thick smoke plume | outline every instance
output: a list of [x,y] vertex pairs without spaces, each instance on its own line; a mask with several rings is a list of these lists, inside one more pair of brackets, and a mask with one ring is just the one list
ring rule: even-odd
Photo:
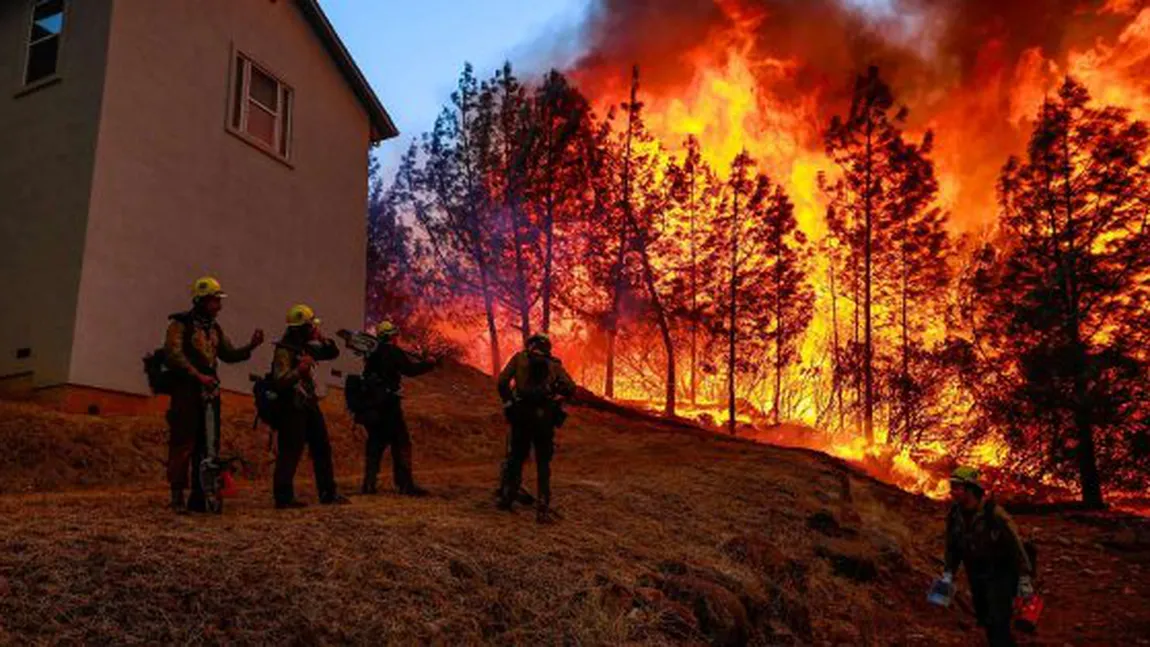
[[798,149],[820,150],[820,133],[832,114],[843,111],[854,76],[876,64],[910,112],[912,129],[936,129],[939,166],[957,227],[968,228],[991,220],[994,180],[1006,156],[1020,151],[1028,132],[1027,124],[1045,95],[1065,73],[1083,77],[1098,98],[1130,107],[1145,117],[1150,75],[1150,7],[1142,0],[699,0],[598,0],[584,27],[588,50],[571,72],[590,96],[613,102],[623,97],[632,64],[642,68],[644,95],[655,102],[689,94],[704,70],[728,67],[733,57],[743,60],[754,80],[753,92],[758,114],[750,115],[748,137],[777,138],[783,129]]

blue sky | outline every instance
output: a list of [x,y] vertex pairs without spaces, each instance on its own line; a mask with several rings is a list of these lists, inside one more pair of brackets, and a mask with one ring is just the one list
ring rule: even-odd
[[322,6],[401,131],[400,138],[384,143],[379,153],[387,172],[416,135],[429,130],[452,89],[465,61],[471,61],[481,78],[494,71],[505,60],[510,60],[522,76],[544,71],[547,67],[564,64],[580,50],[576,30],[592,0],[321,0]]

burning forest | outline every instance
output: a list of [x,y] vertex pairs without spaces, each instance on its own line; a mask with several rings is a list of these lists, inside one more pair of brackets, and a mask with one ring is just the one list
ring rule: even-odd
[[908,489],[939,495],[945,471],[964,459],[985,466],[1000,493],[1043,499],[1077,497],[1092,507],[1139,494],[1150,481],[1150,310],[1150,8],[1138,0],[1018,2],[915,0],[687,0],[599,0],[584,26],[585,53],[571,68],[523,79],[508,65],[485,76],[467,66],[435,125],[408,151],[394,178],[375,177],[370,206],[369,314],[394,319],[495,373],[532,332],[549,333],[575,380],[598,395],[702,422],[754,439],[820,449],[854,461]]

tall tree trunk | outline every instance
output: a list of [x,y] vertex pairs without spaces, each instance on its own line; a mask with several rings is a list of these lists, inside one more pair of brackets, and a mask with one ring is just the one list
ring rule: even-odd
[[498,375],[502,368],[501,357],[495,311],[495,301],[485,265],[481,265],[479,269],[482,293],[485,307],[485,312],[490,342],[490,351],[492,370],[492,375]]
[[783,357],[784,328],[782,291],[783,285],[783,260],[784,262],[782,227],[780,220],[780,214],[775,213],[773,219],[772,243],[775,253],[775,263],[774,272],[775,284],[773,297],[774,301],[775,331],[775,383],[773,409],[773,421],[776,426],[780,424],[781,420]]
[[839,429],[840,433],[845,426],[841,378],[841,361],[837,311],[837,295],[835,277],[834,257],[830,257],[829,283],[832,305],[832,346],[833,350],[832,359],[833,366],[832,371],[832,400],[837,399],[837,403],[839,423]]
[[902,257],[901,300],[902,371],[901,378],[901,412],[902,433],[906,443],[914,442],[911,418],[909,359],[908,292],[909,288],[908,229],[908,218],[904,218],[903,223]]
[[738,258],[739,240],[739,216],[738,191],[734,190],[733,199],[731,253],[730,266],[730,284],[728,334],[728,367],[727,394],[729,422],[729,433],[734,436],[736,432],[736,351],[737,333],[736,329],[737,319]]
[[676,367],[675,356],[669,322],[655,283],[653,269],[650,262],[645,234],[640,241],[641,249],[641,256],[644,268],[644,278],[651,303],[656,315],[656,322],[661,335],[666,357],[665,396],[664,414],[669,417],[674,416],[676,407]]
[[[504,114],[502,120],[505,169],[503,205],[510,219],[512,227],[515,261],[515,298],[520,320],[520,328],[524,347],[531,333],[530,318],[531,305],[528,294],[527,266],[524,254],[523,230],[525,217],[518,207],[518,188],[516,184],[525,172],[525,161],[515,158],[514,133],[515,125],[510,116]],[[505,84],[504,89],[504,112],[506,112],[506,103],[512,99],[509,90]]]
[[[1064,199],[1067,218],[1065,236],[1069,249],[1069,254],[1058,253],[1055,257],[1062,270],[1065,294],[1068,306],[1068,331],[1074,359],[1074,391],[1073,414],[1077,439],[1076,456],[1078,460],[1082,502],[1091,508],[1104,508],[1104,500],[1100,475],[1097,464],[1097,452],[1088,392],[1087,373],[1089,367],[1088,348],[1082,337],[1081,307],[1077,271],[1078,259],[1072,180],[1070,173],[1064,179]],[[1067,134],[1063,132],[1063,168],[1069,170],[1074,168]],[[1058,250],[1058,238],[1056,227],[1052,232]]]
[[[614,270],[614,287],[608,345],[606,397],[614,397],[614,373],[616,341],[620,317],[621,298],[624,286],[626,254],[630,213],[626,210],[621,221],[621,225],[618,253]],[[637,100],[639,69],[637,65],[633,67],[632,82],[628,107],[628,120],[623,165],[622,188],[624,197],[625,209],[629,211],[631,175],[631,156],[635,117],[638,106]]]
[[521,333],[524,347],[531,333],[530,318],[531,304],[528,295],[527,279],[526,274],[527,270],[523,252],[523,246],[522,235],[518,211],[515,207],[509,206],[512,214],[513,232],[513,240],[515,247],[516,269],[516,299],[519,312]]
[[606,398],[610,399],[614,397],[615,365],[615,359],[617,330],[613,323],[607,332],[607,352],[604,393]]
[[690,274],[691,306],[690,337],[690,401],[692,406],[697,406],[697,388],[698,384],[697,369],[698,345],[697,346],[699,312],[698,312],[697,259],[696,230],[695,195],[695,176],[696,170],[692,164],[689,185],[690,260],[691,265]]
[[542,286],[542,331],[546,334],[550,334],[552,292],[554,233],[555,191],[554,184],[555,166],[552,116],[549,112],[546,116],[546,142],[547,158],[545,196],[544,233],[546,239]]
[[863,402],[864,398],[863,381],[863,372],[858,352],[861,347],[862,334],[861,330],[862,324],[860,305],[861,301],[860,272],[858,254],[852,242],[851,260],[852,264],[851,280],[853,317],[852,360],[851,370],[854,387],[854,399],[852,406],[854,413],[855,430],[856,436],[862,434],[863,428]]
[[873,357],[872,320],[872,231],[873,227],[872,180],[873,165],[872,136],[872,113],[868,105],[866,135],[864,213],[864,336],[864,363],[865,389],[864,412],[864,432],[867,445],[874,444],[873,420],[874,410]]

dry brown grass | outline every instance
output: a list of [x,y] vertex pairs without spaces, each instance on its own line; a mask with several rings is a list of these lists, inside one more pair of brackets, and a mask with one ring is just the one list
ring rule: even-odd
[[[968,645],[973,631],[968,613],[937,613],[924,602],[924,588],[935,574],[941,517],[938,505],[898,492],[819,455],[746,443],[597,410],[578,408],[560,437],[555,487],[562,522],[539,527],[525,510],[512,515],[496,512],[490,500],[505,431],[487,378],[459,368],[413,384],[407,410],[416,440],[417,476],[435,494],[430,498],[356,497],[350,506],[278,512],[271,507],[266,478],[249,485],[221,516],[175,516],[164,509],[156,419],[92,420],[46,413],[24,405],[1,405],[0,442],[10,442],[24,430],[49,439],[19,439],[21,459],[4,463],[4,488],[63,489],[85,456],[90,470],[85,489],[0,496],[0,643],[369,644],[863,644]],[[344,488],[354,488],[362,450],[344,425],[333,424]],[[258,453],[264,438],[241,435],[245,414],[233,412],[228,430],[234,444]],[[1137,620],[1104,629],[1136,640]]]

